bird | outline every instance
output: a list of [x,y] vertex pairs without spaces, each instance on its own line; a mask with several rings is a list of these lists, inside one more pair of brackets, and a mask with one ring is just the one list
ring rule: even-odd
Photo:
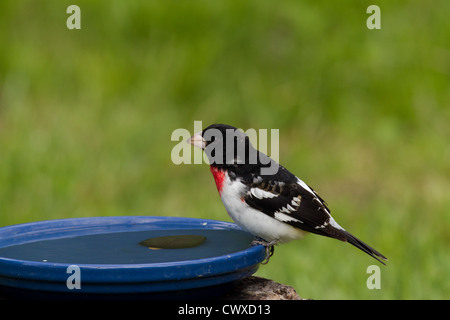
[[[224,124],[212,124],[189,138],[187,142],[202,149],[206,153],[212,174],[219,194],[227,212],[236,224],[257,238],[253,244],[261,244],[270,249],[266,254],[266,263],[273,254],[275,245],[285,243],[302,238],[307,232],[347,242],[369,255],[384,265],[385,256],[347,231],[337,223],[331,215],[327,203],[306,183],[267,155],[255,149],[246,134],[235,127]],[[270,168],[275,169],[270,172]]]

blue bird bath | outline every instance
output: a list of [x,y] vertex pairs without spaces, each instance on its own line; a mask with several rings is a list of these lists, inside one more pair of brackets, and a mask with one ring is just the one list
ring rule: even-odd
[[[236,224],[220,221],[190,218],[172,217],[123,216],[67,219],[36,222],[0,228],[0,296],[8,298],[47,299],[186,299],[218,298],[223,295],[240,280],[256,272],[260,263],[265,259],[265,248],[261,245],[251,246],[253,236],[242,230]],[[202,243],[193,247],[169,249],[149,248],[139,243],[146,239],[166,236],[190,236],[206,238]]]

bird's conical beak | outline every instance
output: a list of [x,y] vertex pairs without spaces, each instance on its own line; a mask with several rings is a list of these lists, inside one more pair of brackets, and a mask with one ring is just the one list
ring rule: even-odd
[[206,141],[202,136],[202,132],[198,132],[187,140],[187,142],[193,145],[202,149],[205,149],[206,145]]

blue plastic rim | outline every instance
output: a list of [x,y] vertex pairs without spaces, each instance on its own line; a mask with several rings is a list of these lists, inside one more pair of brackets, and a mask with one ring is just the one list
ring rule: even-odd
[[[262,245],[254,246],[249,247],[243,250],[224,255],[200,259],[168,262],[132,264],[75,264],[79,269],[81,287],[69,289],[66,282],[71,275],[68,268],[72,264],[22,260],[0,257],[0,295],[15,297],[37,298],[46,296],[57,297],[121,297],[141,295],[150,298],[195,298],[216,297],[222,294],[224,290],[237,281],[250,275],[257,271],[259,264],[265,257],[265,249]],[[203,219],[171,217],[123,216],[121,217],[102,217],[53,220],[36,222],[0,228],[0,248],[37,241],[96,234],[150,230],[181,230],[185,229],[214,230],[241,230],[237,225],[227,222]]]

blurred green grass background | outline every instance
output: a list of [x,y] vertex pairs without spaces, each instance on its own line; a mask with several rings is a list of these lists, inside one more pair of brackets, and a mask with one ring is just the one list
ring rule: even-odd
[[[381,290],[369,290],[366,286],[368,266],[377,262],[351,246],[334,240],[313,236],[277,248],[269,264],[261,267],[257,274],[293,286],[302,297],[319,299],[450,299],[449,211],[450,141],[450,36],[450,1],[376,1],[381,9],[381,30],[368,30],[366,25],[368,1],[137,1],[104,0],[100,1],[1,0],[0,8],[0,226],[50,219],[123,215],[156,215],[207,218],[230,221],[220,200],[207,165],[173,165],[170,152],[178,142],[171,141],[171,132],[179,127],[193,131],[193,120],[201,120],[204,126],[214,123],[225,123],[244,128],[280,129],[280,162],[314,188],[328,203],[336,220],[348,230],[390,258],[387,267],[381,266]],[[75,3],[81,7],[81,30],[68,30],[66,7]]]

